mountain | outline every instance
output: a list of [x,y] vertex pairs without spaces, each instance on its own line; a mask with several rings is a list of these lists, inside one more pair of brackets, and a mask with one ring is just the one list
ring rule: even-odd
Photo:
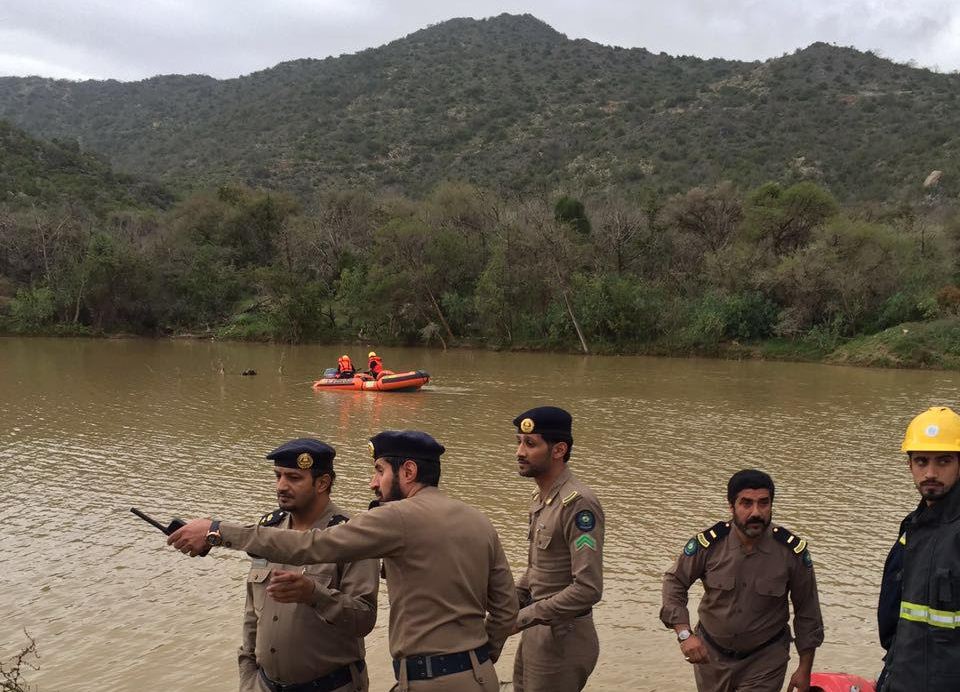
[[960,77],[893,63],[872,54],[820,43],[765,63],[679,57],[570,39],[531,16],[503,15],[485,20],[455,19],[422,30],[378,48],[324,60],[295,60],[238,79],[218,80],[202,76],[162,76],[133,83],[0,77],[0,116],[38,136],[74,140],[83,151],[98,152],[120,170],[150,175],[181,189],[232,179],[309,194],[315,189],[357,186],[421,193],[443,179],[461,179],[518,193],[653,188],[674,192],[727,179],[748,187],[770,180],[791,183],[810,178],[845,200],[885,200],[918,196],[930,170],[943,170],[939,192],[952,196],[960,192]]
[[144,208],[161,208],[169,206],[173,200],[172,194],[158,184],[140,179],[128,174],[116,174],[108,164],[88,153],[81,152],[76,142],[50,141],[39,140],[0,119],[0,206],[12,209],[54,205],[81,205],[90,211],[101,214],[116,209]]

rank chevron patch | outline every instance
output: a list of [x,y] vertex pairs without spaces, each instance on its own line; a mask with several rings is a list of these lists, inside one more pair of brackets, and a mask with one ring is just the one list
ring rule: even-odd
[[596,541],[590,536],[585,534],[579,536],[575,541],[575,547],[577,551],[579,551],[586,547],[592,550],[596,551]]

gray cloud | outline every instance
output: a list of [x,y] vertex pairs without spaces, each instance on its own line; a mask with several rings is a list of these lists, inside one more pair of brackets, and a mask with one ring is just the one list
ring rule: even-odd
[[917,0],[911,3],[882,0],[808,0],[802,3],[765,0],[677,0],[670,2],[647,0],[568,0],[508,2],[450,0],[444,4],[419,0],[154,0],[137,4],[112,0],[64,1],[6,0],[0,8],[0,74],[132,80],[166,73],[203,73],[222,78],[250,73],[291,59],[342,54],[380,45],[424,27],[456,16],[486,17],[504,12],[533,14],[572,38],[587,38],[604,44],[646,48],[655,52],[753,60],[779,56],[818,40],[874,51],[891,59],[950,71],[960,69],[960,6],[948,0]]

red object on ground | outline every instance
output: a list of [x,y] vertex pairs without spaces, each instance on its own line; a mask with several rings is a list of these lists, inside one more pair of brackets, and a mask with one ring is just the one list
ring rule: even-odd
[[811,678],[810,692],[875,692],[874,683],[859,676],[842,673],[812,673]]

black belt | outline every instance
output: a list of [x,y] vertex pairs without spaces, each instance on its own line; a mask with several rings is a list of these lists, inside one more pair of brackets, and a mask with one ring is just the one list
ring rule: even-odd
[[[414,656],[406,657],[407,680],[424,680],[461,672],[472,669],[472,663],[470,657],[470,651],[456,653]],[[481,664],[490,659],[490,648],[485,644],[475,650],[477,661]],[[400,671],[401,659],[393,659],[393,666],[396,679],[400,680]]]
[[[259,670],[260,676],[265,685],[273,692],[331,692],[352,682],[353,677],[349,665],[340,668],[327,675],[305,683],[284,684],[273,681],[265,674],[262,668]],[[365,667],[365,663],[362,659],[354,663],[358,672],[362,672]]]
[[742,660],[751,656],[761,650],[781,640],[788,631],[786,628],[758,646],[746,651],[737,651],[721,647],[717,643],[700,624],[698,628],[699,632],[708,643],[720,653],[725,656],[737,660]]

